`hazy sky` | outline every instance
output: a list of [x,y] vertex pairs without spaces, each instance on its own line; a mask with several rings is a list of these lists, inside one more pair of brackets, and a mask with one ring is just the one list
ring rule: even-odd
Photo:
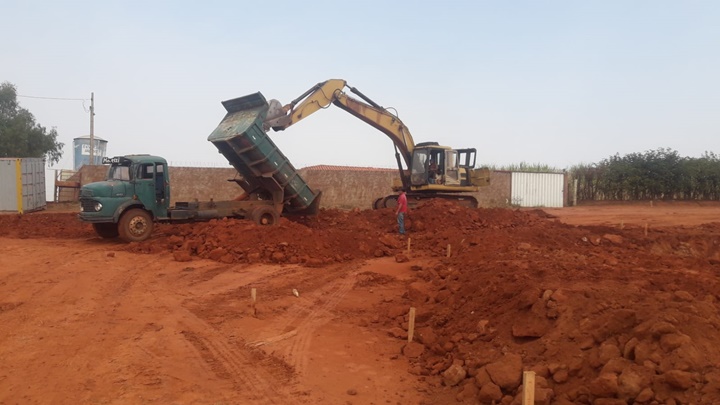
[[[14,83],[21,95],[88,99],[94,91],[96,104],[95,135],[108,140],[108,155],[147,153],[164,156],[174,164],[228,165],[207,138],[226,112],[219,102],[258,91],[285,104],[319,81],[341,77],[383,106],[395,108],[417,142],[432,140],[456,148],[477,147],[479,164],[543,163],[560,168],[598,161],[609,156],[668,147],[695,158],[705,151],[720,151],[720,2],[712,1],[323,1],[91,1],[4,1],[0,10],[0,80]],[[385,135],[332,105],[283,132],[270,134],[295,167],[323,164],[394,167],[393,145]],[[66,147],[60,168],[72,168],[72,138],[89,134],[89,103],[20,98],[21,105],[29,109],[43,126],[56,127]]]

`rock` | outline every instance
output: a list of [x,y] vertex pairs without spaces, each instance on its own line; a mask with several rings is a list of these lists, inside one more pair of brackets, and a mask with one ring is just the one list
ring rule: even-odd
[[503,394],[499,386],[491,382],[489,382],[482,386],[478,395],[480,403],[486,404],[499,401],[503,398]]
[[536,381],[535,379],[536,385],[536,387],[544,388],[548,388],[549,386],[548,380],[545,378],[541,376],[536,375]]
[[385,234],[378,239],[379,242],[385,246],[392,249],[398,249],[403,247],[402,245],[402,241],[398,240],[395,236],[396,235]]
[[637,321],[637,317],[635,311],[624,309],[620,309],[603,315],[589,324],[589,331],[597,343],[604,342],[608,337],[618,335],[630,328],[634,327]]
[[286,260],[286,256],[284,253],[280,252],[273,252],[271,256],[271,259],[273,262],[280,263],[284,262]]
[[114,258],[115,256],[115,252],[108,252],[107,255],[107,257]]
[[629,368],[627,368],[618,376],[618,397],[625,399],[633,399],[637,397],[641,391],[650,381],[644,381],[641,375]]
[[528,251],[532,250],[532,246],[528,243],[522,242],[518,244],[517,249],[523,251]]
[[260,253],[254,252],[256,253],[251,253],[247,255],[247,258],[249,262],[255,262],[259,261],[261,257]]
[[416,342],[409,342],[403,347],[402,352],[406,357],[411,358],[417,358],[423,354],[426,348],[421,344]]
[[631,363],[630,361],[621,357],[617,357],[608,361],[602,368],[601,373],[610,373],[619,374],[628,367]]
[[397,327],[391,328],[393,329],[388,330],[388,335],[396,338],[403,339],[407,339],[408,335],[407,331],[403,330],[404,329]]
[[424,327],[416,329],[415,334],[418,340],[426,346],[431,348],[438,341],[437,336],[431,327]]
[[349,388],[346,392],[348,395],[353,396],[357,395],[357,390],[356,390],[352,388],[350,390]]
[[678,370],[671,370],[664,374],[665,381],[674,388],[685,390],[693,386],[694,385],[692,373]]
[[547,365],[542,364],[538,364],[531,367],[530,367],[529,371],[533,371],[537,374],[536,375],[541,377],[548,378],[550,375],[550,373]]
[[591,382],[589,386],[590,392],[593,395],[600,398],[610,398],[615,396],[618,392],[618,382],[617,375],[610,373],[604,373]]
[[443,379],[443,384],[450,387],[454,386],[460,383],[467,376],[467,372],[463,367],[456,364],[453,364],[447,369],[442,373]]
[[694,296],[688,292],[684,291],[676,291],[674,294],[674,299],[677,301],[691,302],[694,301]]
[[623,357],[629,360],[634,360],[635,353],[634,352],[635,348],[639,342],[637,338],[633,337],[626,343],[623,349]]
[[175,261],[182,262],[188,262],[192,260],[192,258],[188,251],[183,250],[179,250],[174,252],[173,253],[173,257]]
[[208,255],[208,257],[212,260],[218,261],[224,256],[228,253],[227,252],[224,248],[216,248],[211,251]]
[[646,361],[656,357],[657,353],[657,345],[653,342],[646,340],[641,340],[637,345],[634,350],[635,363],[642,364]]
[[463,385],[460,391],[457,395],[456,399],[460,402],[464,402],[466,401],[471,403],[475,401],[478,395],[479,391],[478,387],[474,383],[469,383]]
[[552,400],[554,396],[554,391],[549,388],[535,388],[535,405],[550,405]]
[[380,249],[376,249],[375,251],[374,249],[373,256],[376,257],[383,257],[385,255],[384,251]]
[[552,377],[555,382],[559,384],[560,384],[564,383],[568,381],[569,375],[567,370],[560,370],[555,373],[554,373]]
[[645,387],[635,398],[635,403],[645,403],[651,401],[654,397],[654,393],[652,389],[648,387]]
[[508,353],[502,358],[495,362],[491,363],[486,366],[486,369],[492,381],[497,385],[503,389],[510,391],[516,388],[520,385],[522,378],[522,359],[518,354]]
[[532,289],[527,289],[518,295],[517,300],[517,308],[522,310],[530,307],[534,305],[540,296],[541,292],[539,289],[531,288]]
[[395,255],[395,261],[398,263],[402,263],[407,262],[410,260],[408,256],[407,255],[403,253],[400,253]]
[[549,363],[547,367],[548,371],[550,374],[554,374],[563,369],[565,369],[568,367],[563,364],[557,363]]
[[485,367],[481,367],[483,368],[478,369],[476,375],[475,374],[475,379],[477,386],[481,387],[488,383],[492,383],[492,381]]
[[658,337],[665,334],[672,333],[676,333],[677,329],[674,325],[668,322],[661,321],[654,324],[650,327],[650,332],[653,336]]
[[604,236],[603,234],[603,239],[607,240],[615,244],[619,244],[618,245],[623,243],[623,237],[619,235],[609,234],[605,234]]
[[686,335],[673,333],[669,333],[662,336],[660,340],[660,346],[662,350],[666,352],[670,352],[684,345],[689,344],[692,342],[691,338]]
[[617,358],[621,356],[620,349],[614,344],[608,343],[604,343],[600,346],[598,354],[600,363],[604,365],[605,364],[612,359]]

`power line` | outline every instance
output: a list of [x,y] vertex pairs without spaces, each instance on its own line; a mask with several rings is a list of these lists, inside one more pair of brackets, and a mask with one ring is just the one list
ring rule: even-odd
[[35,96],[21,95],[17,95],[17,97],[31,98],[38,99],[56,100],[73,101],[88,101],[88,99],[76,98],[67,98],[49,97]]

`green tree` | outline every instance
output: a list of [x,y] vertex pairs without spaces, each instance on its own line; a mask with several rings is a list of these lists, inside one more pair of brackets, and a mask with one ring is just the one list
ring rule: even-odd
[[21,107],[17,101],[17,91],[15,86],[8,82],[3,82],[0,86],[0,157],[15,157],[19,158],[32,157],[45,157],[51,164],[58,163],[63,153],[62,149],[64,144],[57,141],[58,134],[55,129],[48,130],[36,122],[34,116],[28,110]]

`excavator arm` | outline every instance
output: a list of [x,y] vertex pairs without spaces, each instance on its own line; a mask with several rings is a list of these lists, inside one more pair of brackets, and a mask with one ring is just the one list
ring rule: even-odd
[[[317,84],[287,105],[281,106],[279,102],[271,100],[268,114],[264,124],[266,128],[271,128],[276,131],[284,130],[317,111],[326,108],[332,103],[387,135],[392,141],[396,148],[396,156],[401,155],[407,168],[411,167],[412,156],[415,144],[409,130],[397,116],[371,100],[353,87],[348,86],[344,80],[332,79]],[[349,96],[343,91],[346,87],[353,93],[360,97],[362,101]]]

